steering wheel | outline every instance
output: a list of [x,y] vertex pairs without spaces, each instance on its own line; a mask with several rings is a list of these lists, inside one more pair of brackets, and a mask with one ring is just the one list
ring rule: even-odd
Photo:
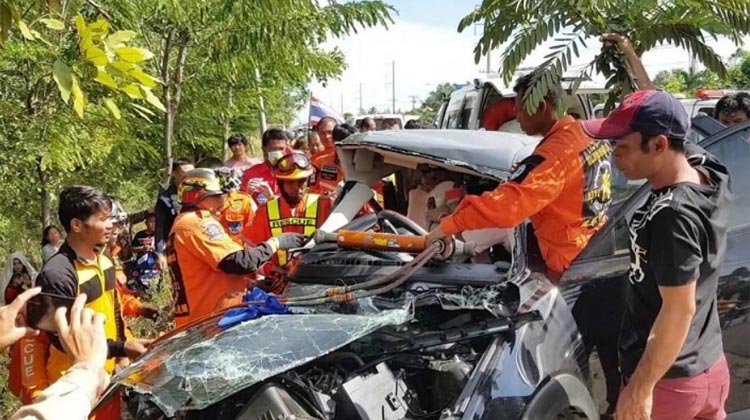
[[377,222],[380,227],[382,232],[387,232],[395,234],[404,234],[404,231],[415,236],[423,236],[428,233],[419,225],[398,212],[388,210],[383,210],[377,214]]

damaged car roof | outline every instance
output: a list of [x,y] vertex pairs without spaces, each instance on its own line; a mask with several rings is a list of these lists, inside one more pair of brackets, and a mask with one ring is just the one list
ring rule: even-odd
[[356,134],[337,144],[338,148],[345,149],[368,148],[382,152],[413,156],[452,167],[462,167],[469,170],[503,179],[511,172],[514,164],[528,156],[541,139],[534,137],[512,133],[487,131],[453,130],[399,130],[397,131],[380,131]]

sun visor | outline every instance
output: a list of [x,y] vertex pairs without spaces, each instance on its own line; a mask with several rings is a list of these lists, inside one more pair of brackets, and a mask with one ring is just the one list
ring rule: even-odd
[[360,173],[367,173],[372,172],[375,166],[375,162],[377,155],[369,150],[364,149],[360,149],[355,151],[353,158],[353,164],[356,171]]

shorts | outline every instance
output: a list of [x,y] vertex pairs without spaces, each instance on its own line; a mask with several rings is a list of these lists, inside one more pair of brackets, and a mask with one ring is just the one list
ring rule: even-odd
[[729,393],[730,383],[730,377],[726,359],[723,355],[710,368],[695,376],[682,378],[666,378],[657,382],[653,394],[652,420],[723,420],[727,417],[724,407]]

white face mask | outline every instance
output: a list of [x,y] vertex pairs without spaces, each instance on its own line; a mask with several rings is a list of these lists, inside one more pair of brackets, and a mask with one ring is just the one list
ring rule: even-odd
[[276,161],[277,161],[284,156],[284,152],[282,151],[271,151],[267,153],[267,159],[272,165],[276,163]]

